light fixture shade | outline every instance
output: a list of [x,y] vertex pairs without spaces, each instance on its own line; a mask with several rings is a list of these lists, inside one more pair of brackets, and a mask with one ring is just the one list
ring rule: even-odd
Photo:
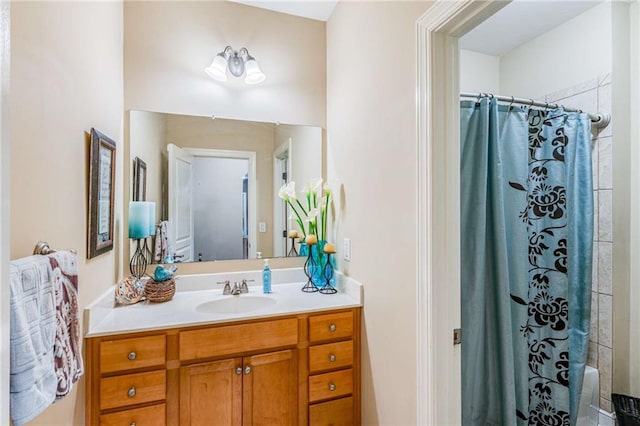
[[227,70],[227,61],[223,54],[219,52],[216,56],[213,61],[209,67],[205,68],[205,72],[211,77],[219,81],[227,81],[226,68]]
[[246,75],[245,79],[245,83],[250,84],[257,84],[263,82],[266,78],[265,74],[261,71],[259,66],[257,62],[254,58],[250,57],[245,64]]

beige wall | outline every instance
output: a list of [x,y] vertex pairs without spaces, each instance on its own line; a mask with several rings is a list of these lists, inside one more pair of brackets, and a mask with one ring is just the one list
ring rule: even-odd
[[[123,99],[122,4],[118,2],[69,3],[65,2],[13,2],[11,6],[11,96],[10,104],[11,170],[11,259],[30,255],[37,241],[46,239],[53,247],[77,249],[79,259],[79,306],[81,310],[116,281],[118,275],[117,248],[92,260],[86,260],[87,247],[88,141],[85,134],[95,127],[115,140],[118,145],[116,180],[115,233],[119,235],[122,193],[122,121]],[[71,394],[51,407],[30,424],[40,425],[83,424],[84,402],[84,379]]]
[[351,263],[340,260],[339,268],[364,283],[366,298],[364,309],[362,370],[363,424],[409,425],[417,423],[416,300],[416,125],[416,21],[431,3],[425,2],[339,2],[327,25],[327,125],[328,179],[339,178],[344,184],[344,213],[338,241],[345,237],[352,239]]
[[[125,110],[132,109],[218,117],[324,126],[326,119],[325,79],[326,69],[325,23],[228,2],[217,1],[187,2],[148,2],[126,1],[125,6]],[[232,77],[225,84],[214,80],[204,74],[204,69],[227,44],[237,50],[244,46],[256,58],[267,77],[265,82],[255,86],[247,86],[243,80]]]

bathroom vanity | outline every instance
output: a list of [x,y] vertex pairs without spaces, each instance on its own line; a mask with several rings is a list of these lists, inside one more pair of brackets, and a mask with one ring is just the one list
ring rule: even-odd
[[86,310],[89,327],[86,337],[86,425],[151,425],[360,425],[360,327],[362,286],[347,278],[339,279],[339,294],[329,296],[299,292],[303,282],[275,285],[273,295],[262,295],[257,287],[250,287],[250,293],[238,296],[223,296],[219,290],[196,290],[219,276],[205,279],[201,276],[183,280],[173,301],[162,304],[141,304],[124,307],[108,307],[108,293]]

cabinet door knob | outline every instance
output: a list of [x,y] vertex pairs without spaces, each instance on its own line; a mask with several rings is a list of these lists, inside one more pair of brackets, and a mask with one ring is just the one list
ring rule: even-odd
[[330,324],[329,329],[331,332],[335,332],[337,328],[335,324]]
[[134,421],[135,422],[131,422],[130,426],[136,426],[136,422]]
[[133,351],[128,354],[128,359],[131,360],[135,360],[137,357],[137,355],[135,351]]
[[337,359],[335,354],[331,353],[329,356],[329,361],[331,362],[335,362],[336,360]]
[[242,373],[242,367],[237,367],[236,369],[236,373],[237,375],[241,375]]
[[333,392],[334,391],[336,390],[336,385],[333,383],[329,383],[329,390]]
[[250,374],[251,372],[251,367],[247,365],[245,368],[245,374]]
[[127,394],[129,398],[133,398],[136,394],[136,389],[135,387],[131,387],[128,391]]

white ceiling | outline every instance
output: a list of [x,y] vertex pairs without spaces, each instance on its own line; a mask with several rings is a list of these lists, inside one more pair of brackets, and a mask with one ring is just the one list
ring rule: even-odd
[[[590,9],[606,0],[514,0],[494,15],[460,39],[460,48],[487,54],[500,56]],[[339,0],[297,0],[281,1],[259,0],[228,0],[233,2],[322,21],[327,21]]]
[[256,0],[228,0],[238,3],[289,14],[327,22],[336,5],[339,0],[302,0],[280,1]]
[[492,55],[500,56],[575,17],[587,10],[603,2],[603,0],[544,1],[538,0],[515,0],[480,25],[460,38],[459,44],[460,48]]

